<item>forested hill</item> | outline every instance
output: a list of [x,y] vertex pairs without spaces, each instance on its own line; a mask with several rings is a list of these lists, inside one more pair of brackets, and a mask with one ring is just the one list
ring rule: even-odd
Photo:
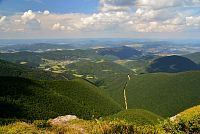
[[96,118],[113,114],[118,112],[123,109],[109,97],[103,93],[95,86],[81,79],[78,79],[70,81],[34,81],[29,79],[14,77],[0,77],[0,109],[1,107],[0,114],[0,118],[7,119],[14,119],[12,118],[33,120],[38,119],[47,119],[56,117],[60,115],[76,115],[81,118],[86,119]]
[[49,72],[41,71],[43,70],[29,68],[28,66],[12,63],[2,60],[0,60],[0,76],[8,76],[21,77],[33,79],[42,80],[57,80],[66,79],[66,78],[70,79],[73,77],[69,74],[57,74]]

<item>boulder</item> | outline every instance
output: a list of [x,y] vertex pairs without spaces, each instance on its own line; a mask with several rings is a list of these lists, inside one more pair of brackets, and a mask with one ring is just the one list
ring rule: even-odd
[[48,120],[48,124],[49,123],[53,125],[57,125],[66,124],[71,121],[73,120],[77,120],[78,118],[74,115],[66,115],[64,116],[60,116],[56,118]]

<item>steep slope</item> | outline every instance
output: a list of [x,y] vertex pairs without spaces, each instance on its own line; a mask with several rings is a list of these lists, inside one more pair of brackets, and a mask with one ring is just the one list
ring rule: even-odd
[[177,115],[170,118],[170,122],[163,127],[168,128],[168,131],[171,133],[180,133],[195,134],[199,134],[200,132],[200,105],[196,106],[195,106],[185,110],[182,112],[178,114]]
[[193,53],[185,55],[183,56],[189,59],[198,64],[200,64],[200,52],[195,52],[197,53]]
[[[175,116],[173,117],[175,117],[173,121],[175,121],[188,120],[186,121],[192,120],[196,118],[196,119],[200,120],[200,109],[200,105],[196,106],[195,106],[185,110],[181,112]],[[198,116],[199,118],[197,118]]]
[[9,77],[0,77],[0,93],[1,91],[0,98],[0,118],[12,118],[33,120],[34,119],[47,119],[56,117],[60,115],[74,114],[81,118],[88,119],[104,116],[110,115],[120,111],[121,107],[110,98],[99,90],[98,88],[91,84],[83,80],[79,79],[71,81],[34,81],[27,79],[23,78]]
[[185,58],[186,57],[177,56],[173,55],[175,56],[168,56],[160,58],[157,59],[152,62],[147,69],[148,72],[167,72],[172,73],[188,71],[192,70],[196,70],[198,69],[198,65],[194,63],[194,62],[189,59]]
[[[200,73],[199,71],[195,71],[193,72],[189,72],[173,74],[162,73],[148,74],[141,75],[135,76],[131,76],[131,80],[128,83],[126,90],[128,104],[128,108],[130,109],[134,108],[135,109],[145,109],[164,117],[168,117],[172,116],[181,111],[189,107],[200,104],[200,89],[199,85],[200,81]],[[118,98],[114,98],[115,100],[120,99]]]
[[118,119],[127,121],[127,122],[139,125],[155,124],[159,123],[159,120],[163,120],[161,119],[163,118],[151,112],[145,110],[139,109],[131,109],[127,110],[121,111],[119,113],[112,115],[106,118],[109,119]]

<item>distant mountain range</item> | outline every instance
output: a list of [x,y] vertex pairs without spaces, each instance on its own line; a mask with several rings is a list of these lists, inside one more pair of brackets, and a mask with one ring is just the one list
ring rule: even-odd
[[125,59],[136,58],[140,57],[144,54],[142,52],[130,47],[122,46],[123,47],[115,48],[107,48],[99,49],[98,52],[100,55],[112,55],[117,57],[121,59]]
[[197,53],[193,53],[189,54],[183,56],[187,58],[188,58],[198,64],[200,64],[200,52],[195,52]]
[[0,50],[3,51],[9,52],[20,51],[33,51],[31,52],[36,51],[40,52],[45,51],[54,51],[58,49],[58,50],[63,49],[63,50],[70,49],[74,49],[74,47],[69,44],[58,44],[42,43],[39,43],[35,44],[24,44],[12,45],[2,46]]

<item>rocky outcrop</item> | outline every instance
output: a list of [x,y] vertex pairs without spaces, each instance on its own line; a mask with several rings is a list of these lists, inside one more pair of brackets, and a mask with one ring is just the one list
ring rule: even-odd
[[77,120],[78,118],[74,115],[67,115],[65,116],[60,116],[56,118],[48,120],[49,123],[53,125],[59,125],[66,124],[71,121],[73,120]]

